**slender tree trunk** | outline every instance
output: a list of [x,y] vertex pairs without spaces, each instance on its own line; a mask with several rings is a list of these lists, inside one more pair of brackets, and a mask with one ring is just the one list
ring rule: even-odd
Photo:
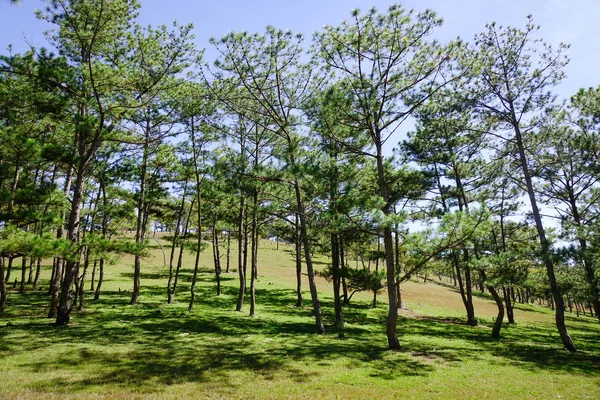
[[7,267],[6,275],[4,279],[5,279],[5,282],[10,282],[11,273],[12,269],[13,262],[13,258],[9,258],[9,261]]
[[216,223],[216,218],[213,222],[212,231],[212,240],[213,256],[215,275],[217,287],[216,288],[216,296],[220,296],[221,292],[221,288],[220,275],[221,272],[220,263],[219,244]]
[[5,259],[4,257],[0,257],[0,313],[4,312],[6,306],[7,300],[7,290],[5,278]]
[[29,264],[28,276],[27,280],[27,284],[32,284],[33,282],[33,267],[35,263],[35,259],[34,257],[30,257]]
[[[596,273],[589,253],[587,241],[584,237],[579,237],[578,239],[583,261],[584,273],[585,278],[589,286],[589,292],[591,297],[591,301],[597,318],[600,320],[600,297],[599,280],[596,276]],[[572,191],[569,192],[571,210],[573,215],[573,219],[576,225],[580,227],[582,226],[581,217],[577,203]]]
[[48,295],[52,295],[53,291],[53,283],[55,278],[56,270],[58,259],[57,257],[53,257],[52,267],[51,271],[50,284],[48,290]]
[[191,284],[190,293],[191,295],[188,310],[190,313],[193,309],[195,298],[195,289],[199,266],[199,259],[201,250],[202,236],[201,191],[201,173],[199,169],[199,157],[201,156],[202,146],[201,143],[199,149],[196,140],[194,120],[192,116],[191,121],[191,136],[196,184],[197,221],[198,234],[197,237],[197,250],[195,259],[194,270]]
[[36,288],[38,287],[39,283],[40,276],[41,274],[41,270],[42,258],[38,258],[37,261],[36,266],[36,270],[35,277],[33,283],[33,287]]
[[347,305],[348,303],[348,293],[346,280],[345,275],[346,277],[346,271],[348,267],[346,263],[344,246],[343,245],[343,240],[340,236],[339,240],[340,254],[340,262],[343,273],[342,274],[341,282],[342,286],[343,304]]
[[[53,267],[53,274],[51,282],[51,290],[50,288],[51,299],[49,309],[48,318],[56,318],[58,308],[60,292],[60,286],[63,277],[64,259],[60,259],[54,256]],[[71,188],[72,178],[74,168],[70,166],[67,171],[67,174],[65,180],[65,184],[63,192],[66,197],[68,197]],[[64,223],[61,223],[57,229],[57,239],[61,239],[64,234]],[[62,212],[62,220],[65,220],[65,211]]]
[[172,285],[174,268],[173,261],[174,263],[174,255],[177,248],[177,241],[179,237],[179,232],[183,230],[181,225],[184,216],[186,192],[187,191],[188,180],[186,176],[186,179],[180,205],[178,212],[176,225],[174,231],[173,239],[172,241],[169,262],[169,275],[167,287],[167,296],[168,304],[171,304],[173,299],[173,294],[171,286]]
[[19,293],[24,295],[25,291],[26,276],[27,270],[27,259],[23,254],[22,259],[20,288]]
[[338,328],[343,328],[344,324],[343,313],[341,301],[340,290],[341,277],[340,258],[338,236],[335,232],[332,232],[331,237],[332,266],[333,280],[334,307],[335,319],[335,323]]
[[471,270],[469,266],[465,266],[465,284],[466,294],[467,304],[466,302],[468,320],[467,318],[467,324],[471,326],[477,326],[478,322],[475,316],[473,301],[472,293],[472,289]]
[[[396,224],[394,231],[394,253],[396,265],[397,267],[396,282],[395,284],[396,288],[397,306],[398,310],[401,310],[403,305],[402,306],[400,275],[401,266],[400,253],[400,247],[399,228]],[[396,209],[394,205],[394,213],[396,213]]]
[[295,179],[293,184],[294,184],[297,206],[300,222],[300,230],[303,246],[311,296],[313,307],[313,311],[315,316],[316,332],[320,334],[326,333],[323,324],[319,299],[315,280],[315,276],[312,261],[310,250],[310,243],[308,237],[308,231],[305,216],[305,210],[303,202],[299,183],[297,179]]
[[90,288],[90,292],[94,292],[95,288],[95,279],[96,277],[98,260],[94,260],[91,277]]
[[506,311],[508,319],[508,323],[510,324],[514,324],[515,323],[513,310],[513,304],[511,300],[510,292],[507,288],[503,286],[502,288],[505,301],[506,305]]
[[[178,258],[175,273],[173,280],[173,285],[170,296],[170,305],[174,298],[176,292],[176,288],[178,283],[179,273],[182,266],[182,261],[185,243],[182,239],[182,241],[179,250]],[[195,203],[195,199],[193,197],[192,199],[189,210],[184,224],[182,236],[184,240],[187,236],[189,231],[189,225],[192,215],[193,208]]]
[[297,297],[296,307],[302,307],[303,302],[302,293],[302,265],[301,256],[302,246],[300,233],[300,229],[299,218],[298,213],[295,213],[295,251],[296,273],[296,279],[297,283],[296,287]]
[[[140,177],[140,192],[137,206],[138,208],[136,224],[136,234],[135,238],[136,244],[140,249],[144,240],[146,232],[146,222],[147,218],[146,213],[146,188],[147,172],[150,132],[150,124],[147,120],[145,131],[145,138],[143,150]],[[140,291],[141,283],[141,254],[135,254],[134,259],[134,271],[132,297],[131,296],[130,305],[133,305],[137,303]]]
[[238,230],[238,264],[239,286],[239,290],[237,302],[236,307],[236,311],[241,312],[243,308],[244,299],[245,293],[245,280],[244,261],[245,257],[244,242],[244,236],[245,230],[244,226],[245,214],[245,201],[243,193],[241,193],[240,200],[240,206]]
[[[379,255],[381,248],[381,244],[379,236],[377,238],[377,257],[375,261],[375,272],[378,273],[379,271]],[[372,307],[375,308],[377,307],[377,292],[375,289],[373,292],[373,298]],[[395,256],[395,250],[394,252],[394,258]]]
[[458,285],[462,300],[466,310],[467,314],[467,324],[471,325],[477,325],[476,321],[474,324],[472,323],[475,318],[474,313],[474,309],[472,305],[472,296],[469,296],[469,284],[464,283],[462,277],[460,266],[460,261],[458,256],[453,250],[452,255],[452,261],[454,265],[455,269],[455,275]]
[[227,231],[227,242],[226,261],[226,273],[229,273],[230,267],[230,261],[231,241],[231,233],[228,229]]
[[[108,234],[108,211],[107,213],[108,204],[106,192],[106,185],[104,180],[100,178],[100,185],[102,193],[103,210],[102,225],[102,238],[106,238]],[[100,296],[102,283],[104,278],[104,259],[99,259],[99,272],[98,279],[94,293],[94,301],[98,300]]]
[[[492,296],[498,308],[498,314],[495,321],[492,331],[492,338],[499,338],[502,325],[504,317],[504,308],[503,303],[501,298],[494,287],[490,285],[486,286]],[[480,271],[483,282],[485,282],[486,278],[486,273],[482,270]]]
[[550,252],[550,246],[545,231],[538,207],[532,180],[529,170],[528,162],[521,133],[513,107],[511,102],[511,113],[515,135],[519,153],[520,162],[525,181],[533,215],[541,246],[543,259],[546,269],[553,298],[556,304],[555,317],[555,322],[564,347],[570,351],[575,351],[576,349],[566,327],[564,317],[564,308],[562,295],[555,276],[554,264]]
[[78,292],[79,298],[78,311],[82,311],[84,307],[84,299],[85,291],[84,287],[87,273],[89,266],[89,247],[86,251],[85,255],[83,272],[80,278],[79,288]]
[[255,314],[256,297],[255,299],[255,282],[257,278],[257,263],[258,241],[258,190],[254,188],[253,193],[252,222],[251,223],[251,269],[250,292],[250,311],[249,315],[252,316]]
[[[66,261],[65,269],[63,278],[59,304],[56,315],[56,326],[64,326],[68,324],[70,320],[70,314],[72,307],[71,303],[72,301],[71,293],[73,285],[77,278],[77,273],[80,261],[78,253],[75,258]],[[71,210],[67,229],[68,235],[68,239],[73,243],[77,243],[79,240],[80,216],[83,199],[85,174],[87,167],[87,162],[83,157],[78,165],[75,183],[73,190],[73,197],[71,203]],[[61,276],[60,275],[57,269],[57,276]]]
[[[400,343],[397,334],[398,304],[395,287],[396,275],[394,255],[394,243],[392,235],[392,230],[390,224],[384,224],[383,231],[384,246],[386,257],[386,267],[388,300],[388,315],[386,325],[386,331],[388,342],[388,348],[392,350],[400,350]],[[384,158],[382,152],[381,132],[377,129],[376,134],[375,142],[377,153],[376,160],[377,164],[378,182],[380,194],[384,200],[385,204],[382,211],[386,219],[391,213],[389,200],[387,183],[384,170]]]
[[98,280],[94,295],[94,300],[98,300],[101,292],[101,287],[103,282],[104,274],[104,259],[100,259],[99,262],[99,273]]

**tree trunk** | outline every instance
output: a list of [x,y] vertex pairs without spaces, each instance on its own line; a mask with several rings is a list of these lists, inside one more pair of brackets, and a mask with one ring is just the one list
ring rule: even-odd
[[255,190],[254,195],[253,203],[254,201],[253,210],[252,220],[251,227],[251,268],[250,291],[250,310],[249,315],[254,317],[255,313],[255,307],[256,303],[255,292],[255,283],[257,276],[257,256],[258,242],[257,219],[257,208],[258,204],[257,197],[257,193]]
[[[591,297],[591,301],[597,318],[600,320],[600,295],[599,282],[594,268],[593,267],[593,262],[588,252],[587,240],[583,237],[579,237],[578,239],[583,260],[584,274],[586,280],[589,286],[589,292]],[[569,192],[571,210],[573,215],[573,219],[577,226],[581,227],[582,225],[581,218],[577,204],[572,191]]]
[[226,273],[229,273],[230,267],[230,260],[231,240],[231,233],[228,229],[227,231],[227,242],[226,261]]
[[[555,322],[564,347],[570,351],[576,351],[575,346],[569,334],[565,324],[564,315],[564,308],[562,295],[555,276],[554,265],[550,251],[550,246],[546,236],[544,227],[538,207],[532,180],[529,170],[523,140],[516,116],[513,109],[511,114],[519,153],[520,162],[525,181],[535,223],[541,245],[543,261],[546,269],[553,298],[556,304],[555,315]],[[511,102],[511,109],[513,108]]]
[[177,248],[177,240],[179,237],[179,232],[183,230],[181,226],[184,218],[185,201],[187,189],[188,181],[186,176],[183,193],[177,217],[177,220],[172,241],[169,262],[169,275],[167,289],[167,296],[168,304],[171,304],[173,299],[173,293],[171,287],[173,279],[173,275],[174,267],[173,263],[174,259],[174,255]]
[[[139,248],[141,247],[145,237],[147,216],[145,215],[146,211],[146,188],[148,156],[148,151],[150,135],[150,124],[147,120],[145,131],[145,138],[143,150],[140,177],[140,190],[137,208],[138,208],[136,224],[136,234],[135,238],[136,244]],[[134,305],[137,303],[140,291],[141,283],[141,257],[139,254],[135,254],[134,263],[134,271],[132,296],[130,301],[130,305]]]
[[343,240],[340,236],[339,240],[340,256],[340,263],[342,271],[342,277],[341,279],[343,300],[343,304],[347,305],[348,303],[348,293],[346,280],[345,275],[346,277],[346,270],[348,267],[346,263],[345,252],[343,244]]
[[104,259],[100,259],[99,262],[99,273],[98,280],[94,295],[94,300],[98,300],[100,295],[102,283],[103,283],[104,273]]
[[320,334],[326,333],[323,324],[319,299],[315,280],[315,276],[312,261],[310,250],[311,249],[308,237],[308,233],[305,215],[305,210],[302,198],[299,181],[296,178],[293,183],[295,191],[297,207],[297,211],[300,221],[300,230],[303,246],[311,296],[315,318],[316,332]]
[[[504,316],[504,308],[503,303],[501,298],[494,287],[490,285],[485,285],[495,301],[498,308],[498,314],[495,321],[492,331],[492,338],[500,338],[500,332],[502,327]],[[482,269],[481,274],[482,280],[485,281],[486,277],[485,273]]]
[[19,293],[24,295],[25,291],[26,276],[27,270],[27,259],[23,254],[22,258],[21,275],[20,288]]
[[[467,314],[467,324],[475,326],[478,323],[473,324],[473,320],[475,319],[474,313],[474,309],[472,305],[472,294],[468,289],[468,283],[467,285],[463,282],[462,275],[460,269],[460,261],[458,256],[453,250],[452,255],[452,261],[454,265],[455,269],[455,275],[458,285],[462,300],[466,310]],[[471,296],[468,295],[471,294]]]
[[[384,246],[386,257],[386,267],[388,299],[388,315],[386,325],[386,331],[388,342],[388,348],[392,350],[400,350],[400,345],[397,333],[397,322],[398,316],[397,299],[395,287],[396,274],[395,267],[394,241],[393,240],[391,226],[388,224],[384,224],[383,231]],[[384,160],[382,152],[381,132],[377,131],[375,141],[377,153],[376,159],[377,163],[378,181],[380,194],[386,204],[382,209],[385,219],[391,214],[389,200],[387,183],[384,170]]]
[[4,312],[6,306],[7,300],[7,290],[5,278],[5,259],[4,257],[0,257],[0,313]]
[[5,278],[5,282],[10,282],[11,273],[12,269],[13,261],[13,257],[9,258],[8,264],[6,269],[7,269]]
[[87,249],[85,255],[83,272],[80,278],[79,288],[78,292],[79,298],[78,311],[82,311],[84,307],[84,299],[85,291],[84,287],[88,268],[89,268],[89,249]]
[[41,272],[41,268],[42,258],[38,258],[37,261],[36,266],[36,270],[35,277],[33,283],[33,287],[36,288],[38,287],[39,283],[40,276]]
[[238,265],[239,285],[239,289],[237,302],[236,307],[236,311],[241,312],[243,308],[244,299],[245,293],[245,280],[246,282],[244,267],[245,252],[244,247],[244,242],[245,230],[244,226],[245,216],[245,199],[243,193],[240,193],[240,200],[238,232]]
[[[55,318],[57,315],[57,310],[59,301],[60,289],[60,285],[62,280],[64,264],[64,260],[54,257],[53,266],[53,273],[50,288],[51,300],[49,309],[48,318]],[[63,191],[65,197],[68,197],[70,192],[74,168],[70,166],[67,171],[67,174],[65,178],[65,183]],[[61,239],[64,234],[64,223],[61,223],[57,229],[57,239]],[[62,215],[62,220],[66,219],[64,209]]]
[[221,293],[221,289],[220,274],[221,273],[219,248],[218,235],[216,225],[216,221],[214,219],[212,229],[212,240],[213,256],[215,275],[217,287],[216,288],[216,294],[218,297]]
[[332,260],[333,286],[335,323],[338,328],[343,328],[344,324],[343,313],[340,294],[340,285],[341,277],[339,245],[338,240],[338,236],[334,231],[331,235],[331,244]]
[[515,323],[513,310],[513,303],[511,300],[510,292],[507,288],[503,286],[502,288],[505,301],[506,305],[506,311],[508,319],[508,323],[510,324],[514,324]]
[[27,284],[32,284],[33,282],[33,266],[35,262],[35,261],[34,257],[31,257],[29,261],[29,268],[28,275]]
[[95,288],[95,281],[97,270],[97,261],[99,260],[94,260],[94,262],[92,270],[90,286],[90,292],[94,292]]
[[467,318],[467,324],[471,326],[477,326],[478,322],[475,316],[473,301],[472,293],[472,289],[471,270],[469,266],[465,266],[465,281],[466,293],[467,305],[466,303],[467,311],[468,320]]
[[199,259],[201,250],[202,238],[201,190],[201,173],[200,173],[198,160],[200,156],[200,152],[202,151],[202,143],[199,149],[196,142],[196,135],[194,121],[194,117],[191,118],[191,133],[194,167],[196,183],[197,222],[197,227],[198,231],[197,240],[197,250],[195,260],[194,269],[190,291],[191,295],[188,310],[190,313],[193,309],[195,298],[195,289],[199,266]]
[[[80,253],[73,259],[66,261],[60,296],[60,302],[56,312],[56,320],[55,324],[58,326],[66,326],[70,320],[70,314],[72,307],[71,302],[72,300],[71,293],[73,285],[77,278],[76,274],[78,270]],[[67,228],[68,238],[72,243],[77,243],[79,239],[80,215],[83,201],[85,173],[87,168],[87,161],[83,158],[81,158],[78,166],[71,204],[71,209]],[[57,269],[57,278],[61,275]]]
[[298,213],[295,213],[295,251],[296,273],[296,279],[297,283],[296,287],[297,297],[296,307],[302,307],[303,302],[302,293],[302,267],[301,254],[302,248],[300,232],[299,218]]

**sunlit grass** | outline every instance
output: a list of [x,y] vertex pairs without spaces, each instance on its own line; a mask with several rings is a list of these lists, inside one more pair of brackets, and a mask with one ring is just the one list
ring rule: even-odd
[[[600,391],[600,324],[590,317],[567,316],[568,327],[580,351],[574,355],[562,350],[551,311],[537,306],[518,306],[515,314],[517,325],[506,325],[498,342],[489,337],[496,306],[489,300],[477,297],[475,305],[480,327],[466,326],[460,296],[451,288],[431,283],[408,282],[403,288],[403,299],[408,309],[403,311],[398,327],[403,348],[399,353],[386,350],[385,321],[387,303],[371,309],[371,293],[356,294],[345,311],[344,340],[340,340],[333,326],[331,283],[318,279],[327,331],[327,335],[315,335],[308,290],[304,291],[305,307],[295,308],[295,273],[292,256],[281,246],[265,241],[261,243],[256,315],[249,318],[246,305],[243,312],[234,312],[237,292],[237,272],[223,274],[223,295],[216,297],[211,254],[202,253],[196,308],[187,312],[193,256],[187,254],[174,304],[166,304],[167,268],[162,265],[162,254],[157,248],[145,262],[142,278],[142,294],[138,305],[128,306],[133,261],[126,256],[116,265],[108,267],[101,300],[94,302],[89,294],[84,312],[74,312],[71,326],[56,329],[46,317],[48,265],[45,270],[43,290],[20,295],[11,292],[7,312],[0,318],[0,399],[56,398],[157,399],[174,398],[459,398],[504,399],[521,398],[597,398]],[[236,269],[236,251],[232,251],[231,269]],[[328,259],[317,256],[320,269]],[[384,303],[385,294],[377,297]]]

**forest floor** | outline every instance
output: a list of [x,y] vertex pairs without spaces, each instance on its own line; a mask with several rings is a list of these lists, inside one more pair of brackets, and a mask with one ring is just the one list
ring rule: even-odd
[[[44,266],[41,289],[21,295],[11,290],[6,312],[0,316],[0,399],[182,399],[186,398],[231,399],[296,398],[341,399],[352,398],[403,399],[451,398],[464,399],[600,399],[600,325],[597,319],[567,313],[567,325],[579,352],[571,354],[562,349],[551,310],[541,306],[517,305],[515,312],[516,325],[504,325],[500,341],[491,339],[491,328],[497,308],[487,296],[477,296],[474,306],[481,325],[475,327],[467,326],[460,296],[453,288],[433,283],[406,282],[403,286],[404,305],[398,325],[402,351],[388,351],[384,325],[387,312],[386,294],[380,293],[378,306],[372,309],[372,294],[358,293],[345,309],[344,340],[337,339],[340,331],[333,327],[333,304],[331,284],[319,278],[318,284],[327,334],[315,335],[308,284],[304,281],[304,307],[295,307],[295,270],[292,255],[283,244],[277,251],[273,242],[263,241],[259,253],[259,279],[256,286],[257,314],[249,318],[247,300],[243,312],[234,312],[238,282],[236,271],[222,274],[223,294],[215,297],[215,282],[210,250],[203,251],[194,311],[187,312],[193,259],[190,253],[185,255],[183,272],[173,305],[166,304],[167,267],[163,267],[163,255],[157,245],[142,266],[142,290],[138,305],[129,306],[133,260],[127,255],[114,265],[107,266],[101,299],[95,302],[88,292],[84,312],[73,311],[71,325],[57,329],[47,317],[48,303],[49,260]],[[317,266],[323,267],[328,259],[316,257]],[[236,268],[237,253],[232,251],[232,269]]]

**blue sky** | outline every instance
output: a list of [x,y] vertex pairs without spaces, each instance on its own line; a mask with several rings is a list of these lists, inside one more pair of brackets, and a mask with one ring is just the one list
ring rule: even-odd
[[[502,25],[524,26],[527,14],[533,14],[535,22],[542,27],[540,34],[548,42],[554,44],[564,42],[572,44],[568,54],[572,60],[566,70],[567,78],[557,90],[564,97],[568,97],[582,87],[597,86],[600,82],[598,74],[598,59],[600,52],[600,0],[507,0],[503,1],[481,0],[411,0],[400,3],[406,8],[421,10],[429,8],[437,12],[446,22],[434,35],[438,40],[447,41],[459,36],[470,41],[476,33],[482,31],[485,24],[494,21]],[[262,31],[267,24],[303,33],[309,41],[312,33],[327,24],[336,25],[349,17],[351,8],[367,9],[374,5],[380,10],[385,10],[392,2],[379,0],[306,0],[302,1],[270,0],[223,0],[211,2],[199,0],[144,0],[139,18],[142,24],[170,24],[174,19],[181,23],[193,22],[198,46],[204,48],[208,47],[207,58],[211,56],[208,38],[212,36],[219,37],[230,31]],[[49,29],[49,25],[36,19],[33,13],[35,9],[44,7],[44,2],[39,0],[23,0],[22,5],[12,7],[7,0],[0,0],[0,51],[5,52],[8,44],[13,44],[16,51],[22,51],[27,48],[26,42],[38,46],[47,44],[42,31]]]

